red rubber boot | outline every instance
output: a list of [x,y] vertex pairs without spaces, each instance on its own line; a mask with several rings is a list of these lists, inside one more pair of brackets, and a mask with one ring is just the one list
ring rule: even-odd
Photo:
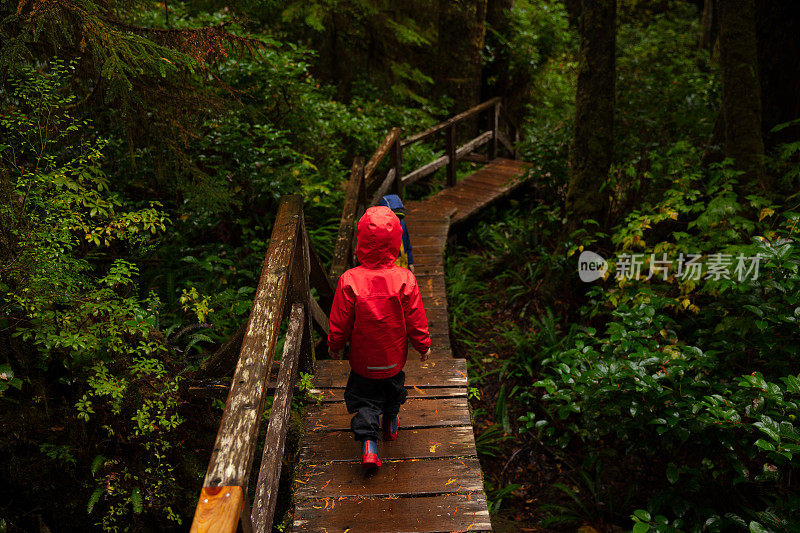
[[395,415],[395,416],[387,420],[385,416],[383,422],[383,435],[384,441],[393,441],[397,439],[398,432],[399,428],[399,415]]
[[370,468],[380,467],[382,463],[379,456],[376,442],[371,440],[366,440],[362,442],[362,466]]

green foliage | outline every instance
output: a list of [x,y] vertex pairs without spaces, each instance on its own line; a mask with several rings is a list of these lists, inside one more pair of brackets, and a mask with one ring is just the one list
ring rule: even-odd
[[512,484],[497,488],[494,487],[488,482],[486,487],[487,497],[487,506],[490,513],[495,514],[500,511],[503,501],[510,497],[512,497],[514,492],[521,488],[521,484]]
[[[429,101],[423,96],[433,79],[408,59],[430,44],[435,37],[435,28],[431,22],[432,18],[419,15],[427,9],[408,9],[384,0],[368,2],[361,0],[317,0],[311,1],[296,1],[272,6],[286,24],[310,30],[310,37],[331,56],[332,70],[342,77],[341,81],[363,79],[353,71],[361,67],[372,76],[364,77],[380,80],[384,90],[401,102],[408,101],[424,104]],[[363,61],[365,42],[371,49],[369,55],[382,54],[382,61]],[[336,54],[349,58],[350,62],[342,61]]]
[[566,10],[563,4],[536,0],[524,0],[513,4],[509,13],[511,24],[510,34],[505,36],[510,56],[509,67],[511,76],[525,72],[530,77],[549,60],[561,54],[572,45],[573,34],[568,29],[568,22]]
[[[679,6],[656,16],[624,21],[618,36],[617,161],[609,178],[614,222],[609,235],[576,233],[557,247],[547,234],[558,234],[562,216],[557,208],[507,212],[503,219],[478,224],[447,268],[454,337],[470,348],[468,355],[482,385],[497,378],[494,414],[499,425],[508,424],[528,445],[542,447],[571,468],[553,488],[559,503],[540,508],[551,515],[544,525],[614,524],[639,531],[793,531],[800,501],[789,481],[798,471],[800,424],[797,420],[800,351],[795,340],[800,315],[796,197],[774,199],[741,193],[729,161],[704,166],[702,152],[718,110],[719,82],[706,57],[696,51],[696,18],[687,6]],[[531,110],[535,121],[525,127],[524,156],[540,167],[537,192],[553,204],[564,192],[571,112],[566,94],[573,85],[570,56],[543,65],[541,101],[557,103]],[[694,280],[675,276],[646,278],[651,253],[677,259],[680,254],[730,254],[732,275]],[[609,259],[610,275],[594,284],[575,288],[574,256],[589,248]],[[795,144],[782,146],[767,165],[789,192],[797,181]],[[644,275],[634,280],[615,280],[618,253],[645,253]],[[761,255],[759,278],[739,280],[733,271],[738,256],[752,257]]]
[[620,51],[617,64],[615,130],[615,150],[618,160],[638,164],[643,153],[669,145],[668,139],[688,139],[703,142],[713,126],[719,104],[720,90],[716,71],[709,63],[708,55],[696,46],[700,28],[692,5],[682,4],[673,9],[649,18],[646,25],[622,24],[618,33],[617,46]]
[[[89,507],[95,514],[101,501],[104,509],[97,521],[110,530],[119,530],[137,522],[130,514],[141,514],[143,506],[180,522],[172,507],[178,489],[169,455],[174,446],[174,433],[183,420],[177,413],[179,379],[166,369],[172,356],[157,329],[160,302],[153,294],[141,299],[132,291],[139,268],[133,263],[118,256],[144,247],[165,230],[169,220],[156,203],[139,210],[128,208],[111,188],[102,168],[104,141],[95,135],[91,122],[72,117],[69,106],[75,97],[67,89],[74,68],[72,64],[55,60],[50,69],[39,72],[22,66],[13,91],[1,104],[6,111],[0,120],[3,138],[8,143],[0,153],[7,185],[2,205],[4,269],[2,281],[3,305],[15,330],[13,335],[31,349],[4,366],[5,382],[17,388],[43,371],[56,376],[60,384],[79,394],[75,405],[82,434],[105,434],[104,440],[87,442],[88,450],[77,443],[43,442],[39,448],[49,460],[79,472],[86,466],[86,454],[102,450],[104,455],[114,456],[114,441],[123,440],[137,461],[108,460],[100,473],[103,489],[89,497]],[[14,376],[14,364],[29,374]],[[18,402],[25,397],[16,394],[11,401]],[[99,475],[96,464],[92,474]]]

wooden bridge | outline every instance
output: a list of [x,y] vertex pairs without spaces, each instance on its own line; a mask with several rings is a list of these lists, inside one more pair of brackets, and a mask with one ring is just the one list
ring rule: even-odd
[[[465,360],[451,357],[443,261],[444,248],[451,226],[461,223],[481,208],[515,189],[527,167],[515,158],[516,129],[506,120],[513,135],[505,136],[500,128],[502,107],[499,99],[492,99],[419,134],[401,140],[399,129],[393,129],[366,164],[360,157],[354,160],[330,273],[325,273],[308,239],[299,196],[285,197],[279,210],[225,408],[192,525],[192,531],[252,531],[271,532],[292,395],[298,369],[315,373],[315,391],[323,400],[308,412],[294,484],[294,530],[300,532],[491,531],[491,527],[467,401],[467,370]],[[334,284],[343,271],[355,264],[355,224],[363,212],[390,191],[402,195],[404,187],[446,166],[447,188],[425,200],[405,203],[416,271],[432,335],[431,358],[422,364],[412,349],[405,369],[408,400],[400,412],[400,432],[397,441],[378,443],[383,466],[367,474],[360,465],[360,447],[352,438],[343,398],[349,367],[348,362],[323,359],[327,321]],[[279,330],[286,315],[288,324],[260,466],[251,509],[248,486],[265,394],[268,387]],[[402,174],[402,151],[407,146],[430,138],[442,132],[446,135],[445,152],[437,159],[406,174]],[[486,110],[488,129],[461,146],[456,145],[456,126]],[[456,172],[459,159],[487,163],[476,172],[458,181]],[[497,158],[501,145],[513,159]],[[384,171],[377,171],[388,154],[389,162]],[[488,144],[486,156],[475,150]],[[316,288],[319,299],[312,297],[311,288]],[[318,331],[316,348],[312,328]]]

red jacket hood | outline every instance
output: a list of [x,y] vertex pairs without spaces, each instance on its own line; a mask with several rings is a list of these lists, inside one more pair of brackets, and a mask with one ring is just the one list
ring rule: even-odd
[[402,229],[399,218],[388,207],[382,206],[370,207],[358,222],[357,231],[357,241],[356,254],[361,264],[368,268],[390,267],[396,260],[400,251],[402,236]]

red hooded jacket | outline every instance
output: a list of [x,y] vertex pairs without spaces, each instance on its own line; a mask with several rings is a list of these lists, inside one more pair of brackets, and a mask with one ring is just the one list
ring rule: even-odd
[[413,347],[421,353],[427,352],[431,344],[426,315],[415,276],[409,270],[395,265],[400,249],[402,231],[399,219],[387,206],[370,207],[358,223],[356,253],[361,265],[346,271],[339,279],[330,315],[328,344],[332,352],[341,352],[346,342],[350,341],[349,361],[352,369],[361,376],[375,379],[392,377],[402,370],[407,358],[409,338]]

